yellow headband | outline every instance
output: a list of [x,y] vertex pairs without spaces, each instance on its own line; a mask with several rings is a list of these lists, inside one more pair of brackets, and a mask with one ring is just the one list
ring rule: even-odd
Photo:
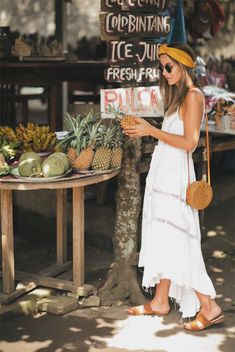
[[195,67],[195,64],[189,54],[188,54],[184,51],[183,50],[167,46],[166,44],[162,44],[159,49],[158,51],[158,55],[165,54],[179,62],[188,67],[193,68]]

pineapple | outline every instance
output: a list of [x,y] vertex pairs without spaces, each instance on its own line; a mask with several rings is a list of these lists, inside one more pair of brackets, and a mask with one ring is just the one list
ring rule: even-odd
[[110,168],[118,168],[121,166],[122,156],[122,150],[121,146],[123,142],[123,133],[119,126],[118,125],[116,131],[114,131],[115,138],[112,150],[112,155],[111,159]]
[[89,169],[89,168],[91,165],[93,159],[94,153],[93,149],[90,147],[87,148],[82,150],[80,153],[72,163],[72,167],[76,169],[85,170]]
[[81,131],[80,127],[81,121],[81,115],[77,115],[77,117],[72,117],[69,113],[65,113],[65,121],[66,129],[68,130],[68,134],[64,139],[63,137],[62,141],[57,144],[57,148],[61,149],[64,153],[66,153],[68,159],[71,165],[78,155],[77,150],[77,141],[81,136]]
[[136,124],[135,117],[136,119],[136,116],[127,114],[125,114],[121,111],[119,109],[115,109],[115,108],[109,105],[107,112],[113,115],[115,120],[116,119],[119,122],[122,128],[125,129]]
[[93,170],[101,171],[104,170],[108,170],[110,165],[112,154],[112,150],[106,147],[99,147],[95,152],[95,154],[91,165]]
[[123,129],[125,129],[132,126],[136,124],[135,117],[136,119],[136,116],[130,115],[123,115],[125,116],[121,119],[120,124]]
[[77,156],[77,152],[75,148],[70,147],[69,149],[68,147],[67,153],[68,154],[66,154],[69,161],[70,165],[74,162],[78,155]]
[[92,169],[97,170],[108,170],[110,167],[112,156],[112,148],[115,142],[114,142],[116,137],[115,135],[117,130],[117,126],[114,126],[110,125],[102,130],[99,135],[98,141],[98,147],[95,153],[92,163]]
[[99,121],[94,124],[88,124],[84,129],[84,134],[81,139],[82,139],[82,142],[80,154],[77,157],[72,164],[73,168],[84,170],[86,170],[90,168],[94,155],[95,154],[94,149],[96,144],[96,140],[98,136],[98,130],[100,125],[102,121]]
[[66,128],[68,129],[68,136],[63,139],[60,143],[66,153],[71,166],[75,169],[85,170],[89,168],[91,164],[94,154],[94,150],[99,126],[101,122],[98,120],[96,115],[94,115],[92,110],[85,116],[79,115],[75,118],[71,116],[67,113],[65,117]]

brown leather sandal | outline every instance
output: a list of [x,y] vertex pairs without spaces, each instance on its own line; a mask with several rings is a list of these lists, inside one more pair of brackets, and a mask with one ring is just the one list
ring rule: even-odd
[[189,331],[200,331],[205,329],[209,327],[210,326],[218,324],[223,322],[225,318],[226,317],[222,314],[219,314],[218,316],[210,320],[207,319],[203,314],[199,312],[196,316],[196,319],[191,322],[187,323],[187,326],[189,323],[190,328],[186,327],[186,324],[184,324],[184,328]]
[[133,315],[150,315],[154,316],[155,315],[161,317],[161,316],[165,316],[169,313],[161,313],[152,309],[151,305],[148,303],[143,305],[132,307],[127,310],[128,314]]

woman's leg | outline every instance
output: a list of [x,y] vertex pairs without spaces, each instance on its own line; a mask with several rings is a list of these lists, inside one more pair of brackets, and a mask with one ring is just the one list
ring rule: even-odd
[[152,309],[158,311],[162,313],[166,313],[169,312],[170,308],[169,301],[169,293],[170,285],[171,281],[168,279],[161,279],[159,283],[159,284],[156,285],[156,289],[155,294],[151,302],[151,305]]
[[161,279],[159,283],[159,284],[156,285],[156,291],[154,297],[150,303],[134,307],[131,307],[127,310],[129,314],[136,315],[141,315],[146,314],[150,315],[154,314],[160,316],[168,314],[170,307],[168,298],[170,285],[170,280],[166,279]]
[[[210,298],[210,296],[203,294],[199,292],[195,291],[196,294],[200,302],[201,307],[200,312],[206,319],[210,321],[214,319],[219,316],[222,312],[222,310],[219,305],[215,302],[215,300]],[[185,323],[184,325],[186,329],[190,329],[191,327],[191,323],[194,323],[192,322],[187,322],[189,323]]]
[[200,312],[209,320],[210,320],[217,316],[221,313],[222,309],[219,306],[215,301],[215,300],[210,298],[210,296],[202,294],[202,293],[195,291],[200,302],[201,306]]

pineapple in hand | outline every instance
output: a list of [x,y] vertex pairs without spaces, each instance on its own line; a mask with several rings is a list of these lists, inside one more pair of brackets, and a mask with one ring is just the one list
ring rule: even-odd
[[135,117],[136,119],[136,116],[128,114],[123,113],[121,110],[115,108],[110,105],[106,111],[112,115],[113,115],[114,119],[118,121],[123,129],[125,130],[127,128],[136,124]]

